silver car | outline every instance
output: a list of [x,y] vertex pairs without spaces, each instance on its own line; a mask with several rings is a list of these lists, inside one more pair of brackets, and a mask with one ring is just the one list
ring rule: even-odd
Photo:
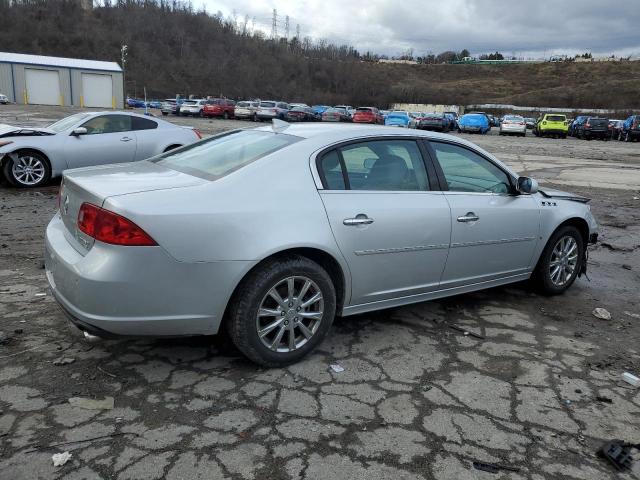
[[521,136],[526,136],[527,125],[524,117],[516,115],[505,115],[501,121],[499,131],[499,135],[514,134]]
[[60,209],[46,229],[46,274],[55,298],[79,329],[94,335],[142,335],[163,336],[216,334],[223,324],[238,348],[252,360],[269,367],[297,361],[314,349],[327,334],[335,315],[346,316],[454,295],[533,278],[540,289],[549,294],[563,293],[586,268],[586,245],[597,240],[597,226],[585,198],[552,190],[539,191],[534,179],[519,176],[490,154],[463,139],[436,133],[365,125],[289,124],[276,121],[273,127],[231,131],[145,161],[65,172],[61,187]]
[[36,187],[47,183],[51,178],[60,176],[63,170],[81,167],[142,160],[172,149],[193,143],[202,137],[199,132],[190,127],[181,127],[150,116],[121,112],[106,111],[79,113],[65,118],[45,128],[0,125],[0,165],[2,173],[12,185],[20,187]]
[[260,102],[258,101],[240,101],[235,105],[234,110],[234,117],[237,119],[250,119],[254,121],[258,120],[257,116],[257,112]]

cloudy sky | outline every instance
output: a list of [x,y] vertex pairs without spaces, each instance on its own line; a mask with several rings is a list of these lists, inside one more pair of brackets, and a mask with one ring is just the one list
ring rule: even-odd
[[234,11],[239,22],[249,15],[249,26],[255,21],[255,28],[270,33],[272,10],[277,8],[279,34],[284,35],[285,15],[290,16],[290,33],[294,36],[296,24],[300,24],[301,35],[352,45],[361,52],[370,51],[381,54],[398,55],[412,47],[415,55],[467,48],[474,54],[496,51],[527,57],[539,57],[565,53],[572,54],[589,51],[596,55],[640,55],[640,0],[581,0],[577,2],[565,0],[512,1],[508,0],[230,0],[193,0],[194,7],[203,5],[209,13],[222,12],[225,17],[231,17]]

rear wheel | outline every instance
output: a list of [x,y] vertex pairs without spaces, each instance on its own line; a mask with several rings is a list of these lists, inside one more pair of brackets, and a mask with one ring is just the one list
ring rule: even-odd
[[229,117],[229,116],[228,112],[225,111],[223,115],[223,117],[226,121]]
[[314,262],[304,257],[298,255],[269,261],[251,273],[242,282],[233,298],[227,322],[228,330],[232,340],[238,349],[254,362],[269,367],[277,367],[296,362],[313,350],[326,336],[334,318],[336,307],[336,293],[330,277],[324,269]]
[[579,274],[583,264],[585,252],[584,242],[582,236],[576,227],[568,225],[557,230],[550,238],[541,256],[532,279],[543,294],[554,295],[562,293],[571,286]]
[[51,177],[51,168],[47,159],[41,153],[27,150],[17,152],[15,158],[9,158],[4,165],[3,172],[5,177],[9,183],[16,187],[29,188],[38,187],[47,183]]

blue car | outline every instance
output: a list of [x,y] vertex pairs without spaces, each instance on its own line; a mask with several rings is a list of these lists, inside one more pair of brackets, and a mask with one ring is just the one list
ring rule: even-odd
[[328,109],[332,107],[329,106],[323,105],[315,105],[311,107],[311,110],[315,116],[321,118],[322,114]]
[[466,114],[461,117],[458,121],[458,132],[465,133],[477,133],[486,134],[490,130],[490,126],[489,121],[486,115],[482,114]]
[[410,116],[408,112],[404,111],[392,111],[385,117],[384,122],[385,126],[393,126],[407,128],[415,128],[416,122],[414,118]]
[[145,103],[143,100],[132,98],[127,98],[126,102],[129,107],[136,108],[143,108],[145,107]]
[[640,140],[640,115],[631,115],[624,121],[619,135],[619,139],[623,141],[629,142],[631,141]]

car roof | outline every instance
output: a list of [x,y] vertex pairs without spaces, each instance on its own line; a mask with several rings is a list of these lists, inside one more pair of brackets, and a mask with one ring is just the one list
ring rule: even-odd
[[107,111],[83,112],[77,112],[87,114],[87,117],[93,117],[107,115],[125,115],[153,120],[159,123],[159,125],[166,126],[177,127],[179,128],[180,126],[151,115],[138,114],[133,112],[113,110],[109,110]]

